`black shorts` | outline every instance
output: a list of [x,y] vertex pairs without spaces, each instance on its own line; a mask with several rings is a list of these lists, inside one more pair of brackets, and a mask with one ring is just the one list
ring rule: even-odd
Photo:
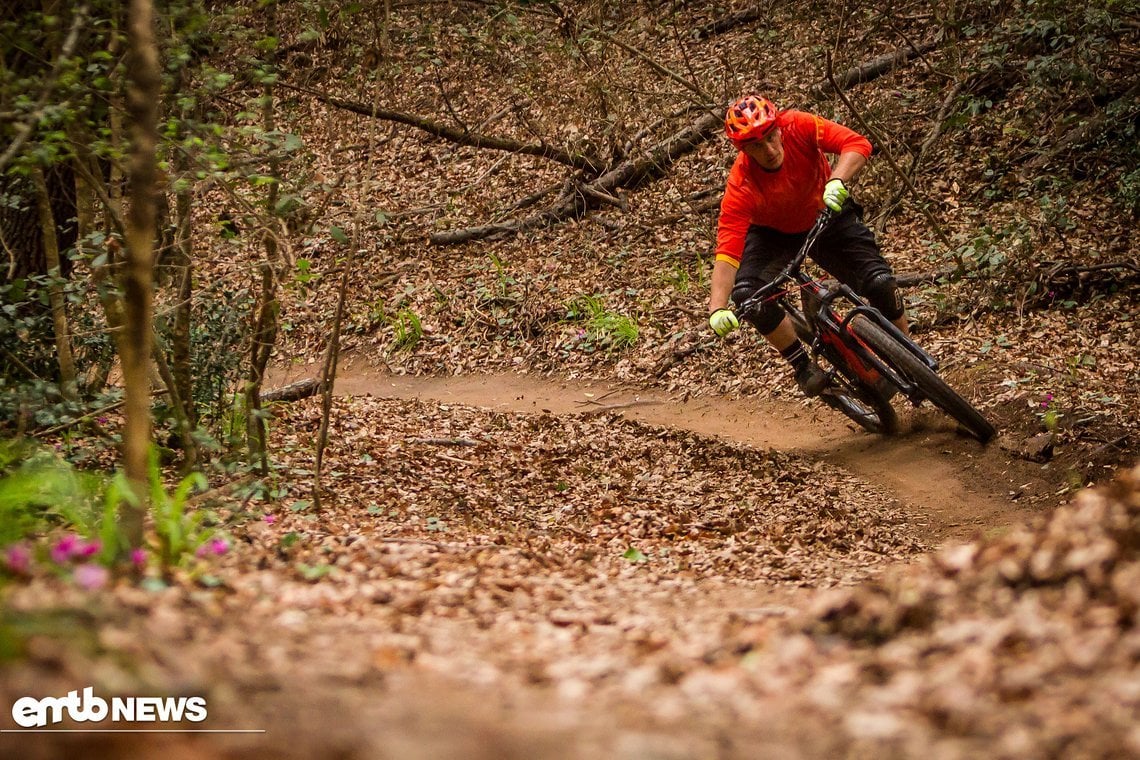
[[[891,268],[882,255],[873,233],[862,221],[862,207],[852,201],[820,236],[810,252],[810,258],[830,275],[864,296],[868,285],[879,275],[891,275]],[[781,272],[803,245],[807,233],[783,233],[771,228],[754,225],[748,231],[741,263],[736,275],[732,298],[738,305]],[[783,315],[783,309],[770,301],[751,322],[765,334],[775,329]]]

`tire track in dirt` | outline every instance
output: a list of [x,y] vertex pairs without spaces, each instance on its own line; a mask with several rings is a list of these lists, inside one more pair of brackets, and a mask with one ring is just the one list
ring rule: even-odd
[[994,533],[1030,519],[1058,502],[1059,474],[1012,458],[995,443],[985,446],[955,433],[953,422],[929,410],[899,410],[904,432],[892,438],[868,435],[825,407],[801,400],[698,398],[678,400],[659,390],[644,390],[592,380],[548,379],[519,374],[420,377],[395,375],[348,363],[335,382],[337,394],[428,400],[520,413],[591,414],[613,411],[648,424],[685,430],[750,446],[794,452],[829,463],[885,488],[914,516],[918,535],[933,545]]

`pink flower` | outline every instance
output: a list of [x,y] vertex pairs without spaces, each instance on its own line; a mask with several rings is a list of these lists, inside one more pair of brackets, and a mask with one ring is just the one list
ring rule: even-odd
[[147,555],[145,549],[137,547],[130,551],[129,556],[131,563],[138,568],[144,568],[147,562]]
[[49,555],[52,561],[58,564],[63,564],[69,561],[76,553],[80,549],[81,540],[74,534],[67,534],[54,545],[50,548]]
[[100,552],[102,548],[101,542],[97,540],[91,541],[79,541],[73,551],[73,556],[83,559],[89,558]]
[[268,524],[272,524],[276,522],[276,516],[272,514],[266,514],[263,518],[264,522]]
[[211,555],[218,556],[224,555],[229,550],[229,543],[223,538],[219,537],[215,537],[197,547],[195,551],[195,556],[199,558],[206,558]]
[[4,559],[5,565],[11,572],[19,574],[26,574],[30,570],[32,558],[31,553],[27,546],[20,544],[13,544],[5,549]]
[[109,579],[109,571],[103,566],[91,563],[88,563],[77,566],[74,572],[74,579],[77,585],[86,590],[96,590],[105,586]]

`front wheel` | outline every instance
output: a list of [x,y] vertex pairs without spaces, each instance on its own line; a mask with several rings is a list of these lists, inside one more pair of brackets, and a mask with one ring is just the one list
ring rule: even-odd
[[850,322],[849,327],[853,333],[901,375],[914,383],[928,400],[957,421],[974,437],[984,444],[992,438],[996,430],[977,409],[955,391],[937,374],[880,326],[863,315],[856,315]]

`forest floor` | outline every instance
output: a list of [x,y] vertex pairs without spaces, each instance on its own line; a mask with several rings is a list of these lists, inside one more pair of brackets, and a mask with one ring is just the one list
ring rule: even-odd
[[[368,80],[347,28],[331,29],[283,65],[310,89],[281,95],[280,126],[305,138],[290,192],[322,219],[283,241],[282,332],[270,386],[316,376],[331,330],[341,273],[348,270],[343,347],[317,506],[312,448],[322,419],[319,399],[271,405],[273,472],[261,490],[219,481],[191,503],[216,515],[233,543],[227,554],[146,587],[124,580],[94,593],[39,575],[5,587],[4,620],[24,637],[23,655],[0,670],[0,703],[92,686],[104,694],[205,695],[209,729],[253,734],[0,734],[2,757],[333,758],[1140,757],[1140,470],[1140,290],[1124,265],[1140,263],[1132,220],[1109,204],[1116,181],[1081,149],[1082,184],[1062,199],[1017,182],[1015,156],[1026,151],[1013,95],[941,134],[921,159],[923,197],[912,197],[876,157],[855,191],[871,213],[894,208],[878,236],[895,271],[930,274],[949,263],[918,208],[926,203],[969,260],[967,277],[905,288],[916,339],[942,361],[943,375],[1000,427],[988,447],[959,435],[941,414],[908,409],[900,436],[872,437],[796,391],[781,364],[749,329],[716,341],[704,322],[716,211],[699,203],[722,186],[732,148],[712,139],[652,180],[573,220],[517,236],[441,248],[428,235],[517,216],[537,189],[570,187],[571,169],[546,159],[463,146],[329,106],[311,88],[412,113],[438,113],[530,141],[535,122],[562,143],[633,155],[692,121],[691,92],[598,38],[568,42],[565,27],[509,18],[480,3],[415,5],[392,16],[392,52]],[[825,18],[776,3],[764,19],[705,39],[673,34],[716,19],[720,4],[613,4],[598,11],[631,17],[611,26],[666,67],[736,92],[755,88],[761,71],[779,102],[850,122],[833,98],[813,96]],[[898,154],[934,135],[948,83],[936,73],[976,54],[980,39],[941,51],[853,91]],[[255,280],[260,237],[198,240],[202,280],[196,306],[228,309]],[[888,26],[869,16],[840,53],[848,66],[902,43],[882,30],[921,40],[931,14],[902,14]],[[283,10],[281,40],[300,42],[302,5]],[[354,260],[328,226],[352,233]],[[234,99],[261,94],[238,77]],[[520,106],[553,91],[547,110]]]
[[1069,491],[1049,469],[962,437],[939,417],[915,412],[897,438],[871,437],[809,404],[687,399],[595,381],[552,380],[513,374],[478,377],[399,377],[351,361],[341,376],[319,513],[311,502],[312,474],[303,465],[321,414],[317,399],[277,406],[275,448],[283,454],[281,491],[273,502],[213,495],[237,545],[202,579],[151,592],[126,584],[92,595],[44,578],[12,591],[7,610],[30,634],[26,658],[5,671],[3,694],[64,693],[82,683],[115,693],[206,695],[209,730],[255,730],[253,734],[3,734],[4,754],[25,757],[287,757],[910,757],[1126,756],[1140,751],[1140,685],[1134,663],[1140,535],[1140,470],[1124,488],[1058,509]]

